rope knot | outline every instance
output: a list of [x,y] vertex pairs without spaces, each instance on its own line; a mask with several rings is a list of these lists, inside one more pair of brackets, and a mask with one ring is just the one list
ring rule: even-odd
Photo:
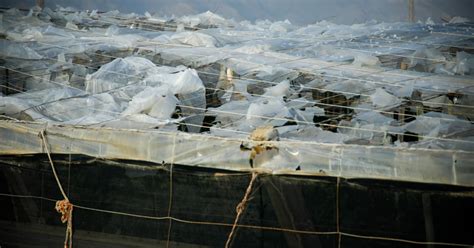
[[67,223],[66,235],[64,243],[64,248],[72,248],[72,218],[73,204],[69,202],[68,198],[63,200],[57,201],[56,204],[55,208],[58,213],[61,213],[61,222],[64,223],[68,222]]
[[58,213],[61,213],[61,219],[62,223],[67,223],[66,234],[64,244],[64,248],[72,248],[72,237],[73,233],[72,228],[72,218],[73,204],[70,203],[66,194],[62,186],[56,171],[50,152],[48,148],[48,143],[45,136],[46,127],[44,130],[40,131],[39,135],[43,142],[42,143],[47,154],[52,170],[53,174],[59,188],[64,199],[56,202],[55,208]]
[[62,214],[61,218],[61,222],[64,223],[65,223],[70,220],[71,216],[72,216],[73,206],[67,199],[65,199],[63,200],[57,201],[56,204],[55,208],[57,212]]
[[244,211],[249,200],[253,185],[257,178],[258,174],[258,172],[253,172],[252,175],[251,179],[247,188],[244,196],[240,203],[236,206],[236,212],[237,212],[232,229],[225,244],[225,248],[229,248],[235,231],[237,227],[238,222],[241,215]]
[[236,212],[239,213],[240,213],[244,210],[245,206],[245,203],[244,202],[240,202],[237,206],[236,208]]

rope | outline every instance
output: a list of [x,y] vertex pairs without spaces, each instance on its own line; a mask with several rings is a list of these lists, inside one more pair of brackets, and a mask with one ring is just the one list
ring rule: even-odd
[[47,154],[52,170],[53,173],[58,186],[62,195],[65,200],[69,201],[69,200],[63,188],[59,178],[53,162],[52,160],[45,135],[45,130],[43,130],[40,132],[40,136]]
[[232,229],[225,244],[225,248],[229,248],[231,244],[232,239],[235,232],[241,215],[244,211],[249,200],[249,197],[252,190],[253,185],[258,175],[258,173],[253,171],[251,179],[247,188],[244,196],[240,203],[237,205],[236,210],[237,214],[233,224]]
[[461,244],[452,243],[436,242],[428,242],[430,241],[425,242],[415,241],[403,239],[393,238],[383,237],[371,236],[359,235],[342,232],[340,232],[340,234],[346,236],[355,238],[366,239],[370,239],[387,241],[391,241],[407,243],[412,244],[421,245],[425,246],[426,245],[432,245],[447,246],[468,247],[473,247],[473,245]]
[[[322,232],[320,231],[310,231],[276,227],[261,226],[240,224],[233,224],[217,222],[209,222],[186,220],[173,217],[162,217],[142,215],[108,210],[87,207],[85,206],[75,205],[76,208],[92,211],[111,214],[154,220],[163,220],[170,219],[174,221],[186,224],[207,225],[231,227],[235,226],[237,227],[253,229],[294,233],[312,235],[341,235],[355,238],[380,240],[414,244],[417,245],[434,245],[460,247],[473,247],[473,245],[455,243],[433,242],[425,242],[394,238],[387,237],[371,236],[360,235],[343,232],[331,231]],[[56,200],[48,198],[28,195],[19,195],[0,193],[0,196],[23,198],[29,198],[40,199],[54,202]]]
[[73,233],[72,226],[72,220],[73,204],[69,200],[63,188],[59,178],[52,159],[50,153],[48,146],[48,143],[45,136],[45,130],[43,130],[39,133],[41,138],[49,160],[53,173],[54,177],[62,195],[64,199],[56,202],[55,208],[57,212],[61,214],[61,222],[66,223],[67,221],[66,236],[65,234],[64,248],[72,248],[72,237]]

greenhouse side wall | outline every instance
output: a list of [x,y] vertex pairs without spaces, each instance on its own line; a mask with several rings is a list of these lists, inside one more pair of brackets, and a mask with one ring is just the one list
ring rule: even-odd
[[[0,136],[6,138],[0,141],[0,155],[22,155],[46,153],[45,141],[50,152],[58,154],[78,154],[107,159],[118,159],[150,162],[155,163],[173,163],[199,167],[240,171],[262,170],[274,174],[298,174],[338,176],[348,178],[367,178],[455,185],[474,186],[474,159],[473,152],[460,150],[370,146],[364,146],[348,144],[331,144],[316,142],[307,142],[286,140],[254,142],[246,138],[224,138],[207,135],[176,132],[165,132],[158,130],[142,130],[88,127],[76,127],[26,122],[0,121]],[[262,153],[255,157],[253,167],[248,163],[251,153],[250,149],[240,149],[243,143],[248,143],[252,146],[270,144],[274,149]],[[43,132],[46,137],[44,141],[39,134]]]
[[[472,244],[474,195],[472,187],[467,187],[368,179],[347,179],[334,177],[257,174],[231,242],[231,247],[418,247],[417,242],[437,243]],[[141,162],[103,160],[79,155],[53,155],[53,160],[64,188],[74,207],[73,223],[75,247],[152,247],[168,245],[172,247],[224,247],[236,217],[236,208],[244,196],[252,177],[251,172],[236,172],[176,165]],[[0,201],[2,206],[0,234],[3,238],[2,247],[30,247],[34,245],[53,247],[63,245],[65,225],[60,222],[60,214],[54,210],[55,201],[62,198],[55,180],[47,157],[43,155],[2,156],[0,165],[1,189]]]

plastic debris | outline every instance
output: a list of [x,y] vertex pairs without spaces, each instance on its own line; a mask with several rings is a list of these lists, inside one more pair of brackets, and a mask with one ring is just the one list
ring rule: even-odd
[[134,96],[130,102],[126,110],[122,112],[122,116],[125,116],[135,114],[147,114],[152,117],[162,120],[170,119],[175,110],[177,102],[179,102],[169,90],[167,87],[160,87],[156,88],[150,87],[146,87],[143,91]]
[[377,107],[383,107],[381,108],[390,107],[394,107],[398,106],[401,102],[401,100],[395,96],[391,94],[380,88],[375,89],[375,93],[370,96],[370,98],[373,104]]

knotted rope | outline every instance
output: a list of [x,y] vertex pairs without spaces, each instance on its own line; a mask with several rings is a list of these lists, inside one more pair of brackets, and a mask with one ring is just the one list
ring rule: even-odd
[[64,200],[57,201],[56,204],[55,208],[58,213],[61,213],[61,222],[64,223],[68,222],[67,223],[66,235],[64,243],[64,247],[67,248],[72,248],[72,220],[73,204],[71,204],[68,200],[64,199]]
[[236,210],[237,214],[231,231],[229,234],[228,238],[225,245],[225,248],[229,248],[234,234],[236,229],[238,225],[238,222],[242,213],[243,213],[245,209],[251,193],[253,187],[253,183],[254,183],[256,179],[258,174],[257,172],[252,172],[252,177],[247,188],[244,196],[240,203],[237,205]]
[[72,226],[72,218],[73,204],[69,200],[63,188],[57,173],[52,159],[50,153],[45,135],[45,130],[40,131],[40,138],[42,139],[44,147],[46,152],[56,181],[59,188],[64,199],[56,202],[55,210],[59,213],[61,213],[61,222],[66,223],[67,221],[66,236],[65,234],[64,248],[72,248],[72,233],[73,235]]

